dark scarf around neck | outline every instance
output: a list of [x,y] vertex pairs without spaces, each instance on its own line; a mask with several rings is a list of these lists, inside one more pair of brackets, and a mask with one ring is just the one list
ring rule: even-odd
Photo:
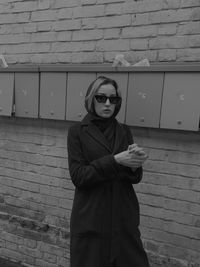
[[107,141],[111,149],[113,149],[115,141],[115,137],[116,127],[117,122],[115,118],[116,117],[107,118],[103,118],[96,115],[90,114],[88,114],[90,119],[91,123],[95,124],[102,133]]

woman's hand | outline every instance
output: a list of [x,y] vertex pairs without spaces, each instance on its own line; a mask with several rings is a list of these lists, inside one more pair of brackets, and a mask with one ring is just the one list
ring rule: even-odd
[[133,171],[142,166],[143,162],[144,163],[148,156],[147,155],[143,150],[143,149],[137,146],[137,144],[131,144],[133,145],[129,145],[128,149],[125,151],[119,153],[113,156],[115,157],[116,162],[122,165],[132,168]]

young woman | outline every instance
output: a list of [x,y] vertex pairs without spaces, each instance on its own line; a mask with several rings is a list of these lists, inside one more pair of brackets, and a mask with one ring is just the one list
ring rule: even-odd
[[70,223],[71,237],[70,241],[71,267],[149,267],[149,263],[140,238],[139,225],[139,204],[134,190],[132,185],[140,182],[142,175],[142,165],[147,158],[145,152],[133,142],[131,131],[126,125],[118,123],[115,117],[119,112],[121,105],[121,95],[117,83],[113,80],[100,75],[89,87],[85,99],[85,106],[88,113],[82,121],[75,124],[69,129],[68,138],[68,153],[69,169],[72,181],[75,186],[75,193]]

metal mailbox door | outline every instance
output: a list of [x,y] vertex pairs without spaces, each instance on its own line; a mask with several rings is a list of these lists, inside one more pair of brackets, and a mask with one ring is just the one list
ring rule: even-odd
[[16,73],[15,76],[15,115],[21,117],[29,117],[36,118],[38,117],[39,101],[39,73],[26,73],[22,72],[24,73]]
[[96,76],[96,73],[81,73],[69,72],[68,74],[67,89],[67,93],[66,114],[66,120],[79,121],[83,119],[87,112],[84,105],[85,97],[86,92],[91,82],[95,80]]
[[184,130],[199,130],[200,106],[200,73],[166,73],[165,75],[163,96],[161,116],[161,128],[177,129]]
[[128,95],[127,99],[127,103],[126,122],[128,125],[146,127],[151,127],[158,128],[159,126],[161,105],[163,86],[163,81],[164,73],[145,73],[130,73],[129,76]]
[[13,103],[14,85],[14,73],[0,73],[0,115],[9,116],[11,116],[13,108]]
[[128,73],[111,73],[107,72],[105,73],[98,73],[97,76],[105,76],[112,79],[116,81],[121,92],[122,96],[122,103],[120,111],[117,116],[118,121],[122,123],[126,122],[125,121],[125,117],[126,101],[127,94],[128,80]]
[[40,116],[41,118],[52,119],[63,120],[65,119],[66,93],[66,88],[67,74],[64,72],[52,73],[54,72],[43,72],[42,74],[41,72],[40,85]]

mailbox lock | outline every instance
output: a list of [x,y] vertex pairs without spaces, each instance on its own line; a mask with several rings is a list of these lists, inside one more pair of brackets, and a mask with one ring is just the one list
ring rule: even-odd
[[144,122],[144,117],[141,117],[140,120],[140,122]]
[[179,125],[183,124],[182,123],[182,121],[178,120],[177,123]]
[[52,111],[49,113],[52,115],[54,115],[54,112]]

